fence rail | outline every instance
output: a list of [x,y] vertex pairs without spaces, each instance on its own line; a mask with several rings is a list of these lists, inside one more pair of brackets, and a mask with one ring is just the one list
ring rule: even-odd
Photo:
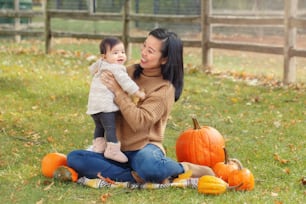
[[[95,39],[100,39],[110,35],[106,33],[93,34],[91,33],[79,33],[63,31],[54,31],[51,27],[51,18],[73,19],[95,21],[103,20],[122,21],[123,23],[122,33],[113,35],[122,39],[127,48],[132,43],[141,43],[146,38],[132,36],[130,33],[130,22],[134,21],[141,22],[163,22],[178,23],[201,24],[202,34],[201,40],[183,40],[184,46],[202,48],[202,61],[203,67],[208,67],[213,64],[212,57],[213,54],[212,49],[222,49],[272,54],[283,55],[284,60],[283,83],[288,84],[296,82],[296,72],[295,57],[306,57],[306,49],[296,49],[296,43],[297,27],[302,29],[306,27],[306,19],[297,15],[298,7],[298,0],[285,0],[284,12],[273,12],[261,13],[255,12],[252,17],[248,12],[237,12],[234,17],[233,14],[227,15],[212,10],[212,0],[201,0],[201,15],[158,15],[134,13],[131,8],[131,0],[125,0],[121,13],[98,13],[94,12],[93,0],[88,0],[88,10],[63,10],[49,9],[47,4],[44,4],[44,11],[22,11],[17,8],[14,10],[0,10],[0,17],[11,17],[15,18],[15,26],[11,29],[0,29],[0,35],[10,35],[41,36],[45,36],[45,52],[49,53],[52,38],[65,37]],[[212,26],[228,26],[232,25],[239,26],[267,26],[282,27],[284,30],[284,46],[280,46],[252,43],[241,43],[212,40]],[[17,22],[20,18],[27,17],[31,18],[37,16],[45,16],[44,31],[30,30],[23,29],[21,25]],[[20,0],[14,0],[17,6]],[[301,15],[305,15],[304,11]]]
[[15,18],[28,17],[41,16],[45,13],[41,11],[26,11],[22,10],[18,11],[10,10],[6,10],[0,9],[0,17],[11,17]]

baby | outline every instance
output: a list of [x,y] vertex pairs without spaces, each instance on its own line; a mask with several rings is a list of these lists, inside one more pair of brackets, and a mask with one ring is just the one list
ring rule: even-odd
[[139,90],[139,88],[133,80],[127,74],[124,64],[126,61],[126,55],[124,45],[118,38],[110,37],[104,39],[100,44],[100,48],[101,58],[89,67],[89,70],[93,76],[89,94],[87,114],[91,115],[95,124],[94,137],[92,151],[100,153],[104,153],[104,157],[119,162],[124,163],[128,161],[128,158],[120,151],[121,145],[116,136],[115,115],[119,109],[113,100],[114,96],[112,92],[100,81],[101,73],[105,70],[111,71],[117,81],[126,92],[143,100],[145,97],[145,93]]

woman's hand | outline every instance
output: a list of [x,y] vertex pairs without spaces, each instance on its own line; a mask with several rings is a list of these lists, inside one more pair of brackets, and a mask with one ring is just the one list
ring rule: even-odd
[[111,91],[116,95],[123,91],[119,84],[117,82],[113,75],[110,71],[103,71],[101,75],[101,78],[100,79],[103,84]]

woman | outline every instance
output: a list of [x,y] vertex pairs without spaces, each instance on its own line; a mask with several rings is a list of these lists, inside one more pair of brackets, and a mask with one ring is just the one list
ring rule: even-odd
[[146,92],[146,99],[138,101],[137,106],[122,89],[118,84],[110,72],[104,72],[101,78],[103,83],[115,94],[115,102],[118,106],[121,112],[116,117],[117,136],[121,143],[121,149],[128,158],[128,163],[118,163],[107,159],[101,154],[84,150],[76,150],[67,155],[68,165],[77,171],[80,176],[85,176],[88,178],[96,178],[98,173],[105,177],[118,181],[141,182],[155,182],[160,183],[165,182],[168,178],[177,176],[189,170],[192,170],[192,177],[198,177],[205,175],[215,175],[209,167],[197,165],[185,162],[179,163],[165,156],[165,151],[162,144],[167,121],[174,102],[178,100],[182,92],[184,72],[183,69],[183,48],[182,43],[175,33],[166,31],[160,27],[150,32],[142,47],[140,63],[132,66],[128,68],[128,73],[142,90]]

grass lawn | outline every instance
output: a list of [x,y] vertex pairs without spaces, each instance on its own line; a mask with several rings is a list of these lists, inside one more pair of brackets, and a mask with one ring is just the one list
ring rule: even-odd
[[[194,189],[133,190],[123,189],[93,189],[73,183],[64,183],[45,178],[41,173],[40,163],[44,155],[55,151],[66,154],[75,149],[85,149],[92,141],[93,123],[90,117],[85,114],[90,80],[87,68],[89,64],[86,58],[88,53],[94,54],[98,53],[96,42],[74,43],[73,47],[63,42],[58,44],[55,51],[49,55],[43,55],[43,41],[25,41],[20,44],[9,43],[2,41],[0,47],[0,138],[1,142],[0,157],[0,203],[101,203],[101,195],[110,192],[112,195],[106,203],[241,203],[297,203],[301,204],[305,202],[306,189],[302,184],[301,179],[306,176],[306,128],[306,90],[304,85],[288,87],[268,86],[252,86],[242,81],[234,81],[223,75],[204,74],[192,68],[198,57],[191,52],[186,55],[186,70],[184,91],[182,97],[174,106],[166,131],[165,145],[168,151],[168,156],[175,159],[175,142],[181,132],[192,126],[191,116],[196,116],[200,124],[214,127],[226,138],[226,146],[231,157],[238,158],[244,166],[252,171],[255,177],[255,190],[248,192],[231,191],[218,196],[213,196],[200,194]],[[225,52],[224,58],[220,54],[217,63],[219,67],[225,66],[222,59],[229,59]],[[247,58],[249,64],[258,64]],[[237,64],[232,64],[233,70]]]

